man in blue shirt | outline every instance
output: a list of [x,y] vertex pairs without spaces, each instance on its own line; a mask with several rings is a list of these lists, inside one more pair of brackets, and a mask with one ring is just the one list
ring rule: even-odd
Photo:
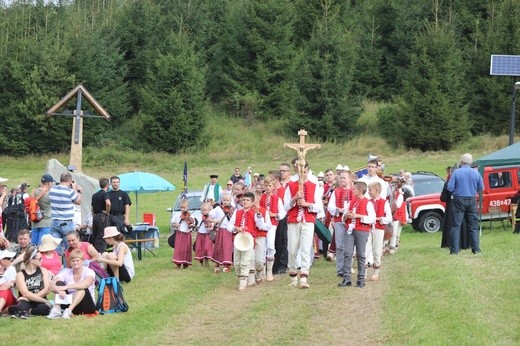
[[59,185],[53,186],[48,193],[49,197],[51,209],[51,216],[52,220],[51,227],[51,235],[56,238],[61,238],[63,243],[56,249],[61,256],[68,245],[65,238],[67,233],[74,230],[74,225],[73,221],[74,215],[74,204],[81,205],[81,195],[82,191],[81,187],[72,180],[71,172],[61,173]]
[[449,180],[447,187],[448,191],[452,192],[453,208],[451,235],[450,254],[458,254],[460,245],[461,225],[465,217],[470,237],[470,244],[473,254],[481,252],[479,245],[478,218],[477,211],[477,202],[476,195],[483,190],[483,180],[477,170],[471,168],[473,159],[471,154],[467,153],[461,156],[461,167],[455,170]]

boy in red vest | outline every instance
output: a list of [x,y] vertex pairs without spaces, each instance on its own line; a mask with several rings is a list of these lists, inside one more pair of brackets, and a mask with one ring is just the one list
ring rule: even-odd
[[267,250],[266,257],[267,267],[266,265],[267,273],[267,281],[273,281],[274,279],[272,271],[276,252],[275,247],[275,242],[276,230],[278,223],[278,221],[284,218],[286,214],[282,200],[278,195],[276,189],[276,183],[274,178],[269,176],[264,179],[264,185],[265,191],[261,196],[259,205],[266,210],[269,214],[271,226],[267,234]]
[[334,234],[336,247],[336,271],[338,276],[343,277],[344,270],[350,270],[350,268],[345,269],[344,265],[346,253],[345,249],[346,243],[346,225],[343,216],[347,209],[348,205],[353,199],[353,189],[351,188],[350,171],[342,171],[339,176],[339,187],[333,191],[328,202],[328,211],[333,219]]
[[[255,198],[253,193],[247,191],[243,196],[241,201],[242,209],[236,211],[231,221],[234,221],[233,233],[236,234],[240,232],[248,232],[256,239],[258,229],[265,230],[269,229],[265,224],[262,215],[254,210],[253,206]],[[242,291],[246,289],[251,264],[254,258],[254,246],[245,251],[241,251],[234,247],[234,264],[237,275],[239,278],[239,290]]]
[[300,288],[309,288],[308,277],[312,259],[314,232],[314,224],[318,213],[323,212],[323,208],[320,190],[317,185],[307,179],[308,173],[308,163],[306,163],[303,172],[304,181],[300,190],[299,181],[290,181],[287,185],[284,200],[284,207],[287,212],[287,218],[288,228],[287,232],[288,242],[288,268],[291,279],[291,286],[295,287],[298,285],[297,260],[298,251],[301,255]]
[[[356,199],[354,202],[349,204],[347,215],[346,255],[344,264],[345,268],[351,268],[355,245],[358,268],[358,273],[356,286],[362,289],[365,285],[365,254],[367,241],[372,225],[375,221],[375,212],[373,204],[368,201],[370,200],[364,196],[367,191],[367,187],[366,183],[357,181],[354,186],[354,192]],[[343,275],[343,281],[338,285],[341,287],[351,286],[351,270],[344,270]]]
[[368,185],[369,195],[375,211],[375,222],[372,229],[372,240],[373,274],[370,280],[377,281],[379,278],[379,269],[381,264],[384,242],[385,229],[392,221],[392,215],[389,202],[381,197],[382,186],[379,182],[375,182]]

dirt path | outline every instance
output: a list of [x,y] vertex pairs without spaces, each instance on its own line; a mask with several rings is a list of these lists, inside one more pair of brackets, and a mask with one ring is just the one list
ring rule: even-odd
[[337,287],[338,279],[334,277],[334,269],[331,263],[322,262],[315,267],[310,279],[311,288],[307,290],[296,289],[288,286],[289,276],[281,276],[274,282],[251,287],[244,292],[236,291],[237,281],[234,275],[229,275],[224,284],[208,294],[204,300],[192,306],[189,311],[174,317],[176,321],[174,330],[165,332],[164,340],[175,340],[175,343],[206,344],[315,344],[338,345],[354,344],[375,345],[383,343],[382,333],[379,329],[382,323],[381,306],[386,283],[383,270],[379,282],[367,282],[367,286],[362,290],[354,287],[344,288]]

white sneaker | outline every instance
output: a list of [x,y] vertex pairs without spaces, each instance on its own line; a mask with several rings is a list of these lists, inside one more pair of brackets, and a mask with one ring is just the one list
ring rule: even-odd
[[55,319],[62,318],[63,315],[62,314],[61,310],[58,309],[53,307],[50,312],[47,318],[51,319]]
[[70,319],[72,317],[72,313],[69,309],[65,309],[62,315],[62,318],[66,319]]

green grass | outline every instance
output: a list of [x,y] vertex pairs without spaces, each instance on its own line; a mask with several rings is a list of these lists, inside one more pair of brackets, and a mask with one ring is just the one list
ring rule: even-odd
[[[236,289],[237,280],[234,274],[215,276],[210,268],[195,266],[185,271],[174,271],[171,264],[172,251],[166,244],[170,214],[165,209],[171,206],[179,191],[174,192],[139,195],[139,213],[155,212],[161,233],[161,246],[154,257],[147,253],[142,261],[135,261],[137,275],[132,283],[124,285],[124,292],[131,309],[123,314],[53,321],[42,318],[32,318],[27,321],[0,319],[3,345],[21,345],[46,343],[60,345],[73,343],[78,345],[101,344],[229,344],[233,345],[254,344],[436,344],[519,344],[519,288],[517,245],[520,238],[498,227],[492,231],[484,230],[481,242],[483,252],[476,257],[464,250],[459,256],[449,256],[445,249],[440,249],[440,234],[423,234],[404,229],[400,251],[394,256],[384,258],[380,282],[368,284],[365,290],[354,289],[338,290],[333,264],[320,260],[312,267],[309,290],[290,290],[286,277],[239,294]],[[241,124],[239,120],[223,116],[211,119],[206,134],[212,138],[205,149],[197,153],[188,151],[173,156],[161,153],[120,152],[109,147],[99,149],[85,148],[83,172],[94,177],[109,176],[135,170],[155,172],[181,188],[183,162],[187,160],[189,167],[189,189],[200,189],[207,180],[210,173],[219,173],[222,181],[232,174],[233,168],[252,166],[254,172],[264,172],[292,159],[294,152],[283,148],[283,142],[295,142],[297,137],[285,138],[277,134],[276,128],[281,123],[259,124]],[[401,167],[410,170],[429,170],[444,176],[444,167],[458,161],[462,152],[469,151],[477,158],[507,145],[507,138],[484,136],[467,141],[451,152],[420,152],[389,149],[381,138],[361,134],[357,139],[341,144],[323,143],[322,149],[309,152],[309,159],[315,172],[340,164],[356,168],[363,166],[369,153],[381,154],[389,172],[397,172]],[[9,178],[9,187],[26,181],[35,186],[49,157],[28,156],[20,158],[1,157],[2,169],[0,176]],[[69,155],[61,154],[54,157],[66,164]],[[136,215],[132,207],[131,220]]]

